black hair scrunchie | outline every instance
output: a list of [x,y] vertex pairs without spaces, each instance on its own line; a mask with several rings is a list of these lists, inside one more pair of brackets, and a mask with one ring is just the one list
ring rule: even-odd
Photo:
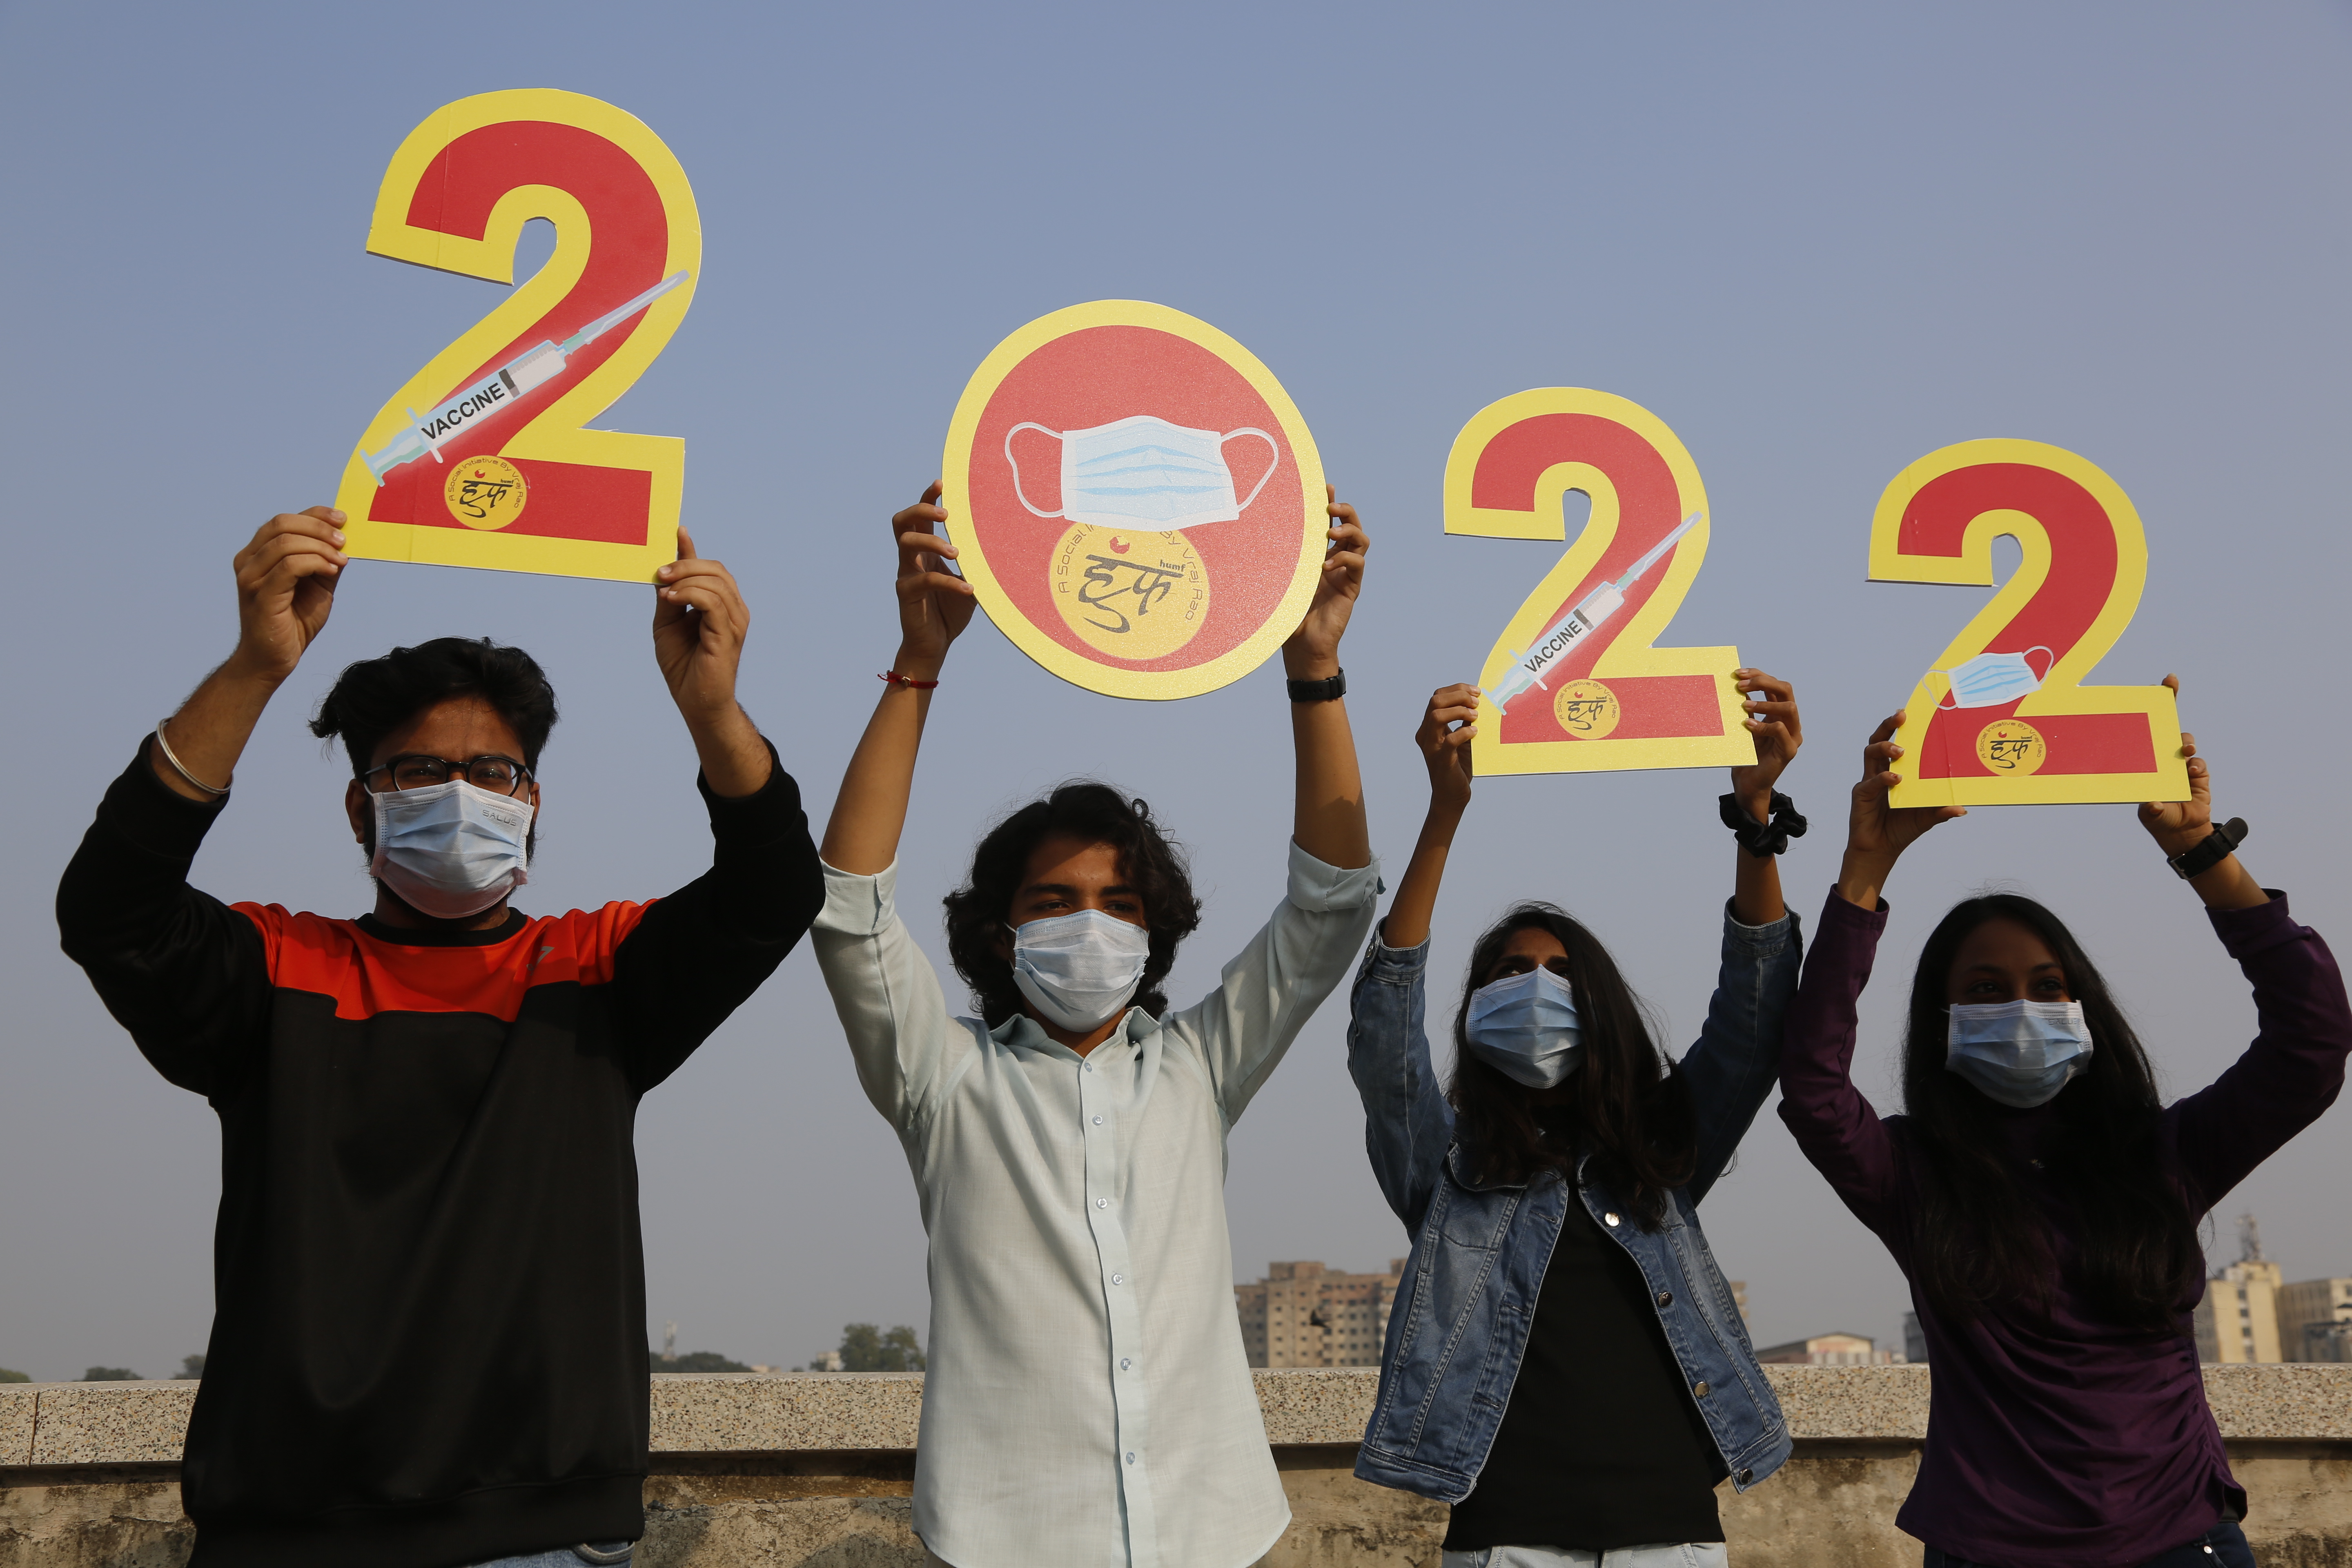
[[1758,823],[1730,793],[1719,796],[1719,816],[1749,855],[1762,859],[1784,852],[1790,839],[1806,834],[1808,820],[1795,810],[1791,798],[1775,790],[1770,796],[1771,817],[1768,823]]

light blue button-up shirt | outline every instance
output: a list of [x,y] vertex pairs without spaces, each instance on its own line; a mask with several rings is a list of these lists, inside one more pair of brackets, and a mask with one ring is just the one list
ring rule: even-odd
[[1290,1521],[1240,1340],[1223,1200],[1227,1131],[1351,963],[1373,921],[1378,866],[1342,871],[1291,845],[1287,897],[1203,1000],[1160,1021],[1132,1009],[1109,1038],[1083,1059],[1023,1016],[996,1027],[950,1016],[936,973],[893,910],[895,869],[863,878],[826,868],[828,900],[811,935],[868,1098],[898,1132],[915,1178],[929,1243],[930,1332],[915,1489],[914,1527],[930,1550],[957,1568],[1243,1568],[1272,1548]]

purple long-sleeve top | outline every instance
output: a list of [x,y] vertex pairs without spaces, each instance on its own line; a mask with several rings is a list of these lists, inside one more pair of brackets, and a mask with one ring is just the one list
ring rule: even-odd
[[[2175,1340],[2157,1340],[2105,1320],[2062,1276],[2075,1246],[2068,1205],[2048,1206],[2062,1279],[2054,1284],[2047,1313],[1988,1311],[1963,1321],[1939,1315],[1918,1289],[1914,1248],[1918,1200],[1910,1165],[1921,1156],[1905,1117],[1880,1118],[1850,1081],[1858,997],[1867,982],[1886,910],[1866,911],[1832,892],[1785,1024],[1780,1116],[1852,1212],[1884,1241],[1907,1277],[1933,1369],[1930,1418],[1920,1472],[1896,1522],[1907,1532],[1955,1556],[2027,1568],[2125,1568],[2194,1539],[2242,1500],[2203,1389],[2187,1308]],[[2352,1026],[2344,981],[2324,942],[2291,918],[2284,895],[2274,892],[2264,906],[2209,912],[2215,930],[2252,985],[2260,1029],[2251,1047],[2213,1084],[2163,1111],[2162,1148],[2193,1214],[2201,1217],[2257,1165],[2325,1111],[2342,1088]],[[2054,1126],[2046,1108],[2016,1113],[2006,1122],[2018,1154],[2030,1160]]]

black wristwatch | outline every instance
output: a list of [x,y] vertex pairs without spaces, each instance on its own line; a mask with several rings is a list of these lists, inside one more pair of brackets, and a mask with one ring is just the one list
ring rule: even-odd
[[2233,818],[2214,829],[2204,840],[2180,855],[2168,858],[2168,862],[2182,879],[2190,879],[2211,868],[2231,854],[2248,837],[2249,827],[2243,818]]
[[1294,703],[1331,701],[1343,698],[1347,689],[1345,673],[1343,668],[1331,677],[1317,680],[1287,679],[1288,700]]

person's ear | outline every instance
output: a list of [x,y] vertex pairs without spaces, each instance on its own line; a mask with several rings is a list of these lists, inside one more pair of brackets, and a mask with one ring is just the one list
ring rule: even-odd
[[372,815],[367,792],[361,781],[354,779],[347,784],[345,801],[347,817],[356,842],[364,843]]

